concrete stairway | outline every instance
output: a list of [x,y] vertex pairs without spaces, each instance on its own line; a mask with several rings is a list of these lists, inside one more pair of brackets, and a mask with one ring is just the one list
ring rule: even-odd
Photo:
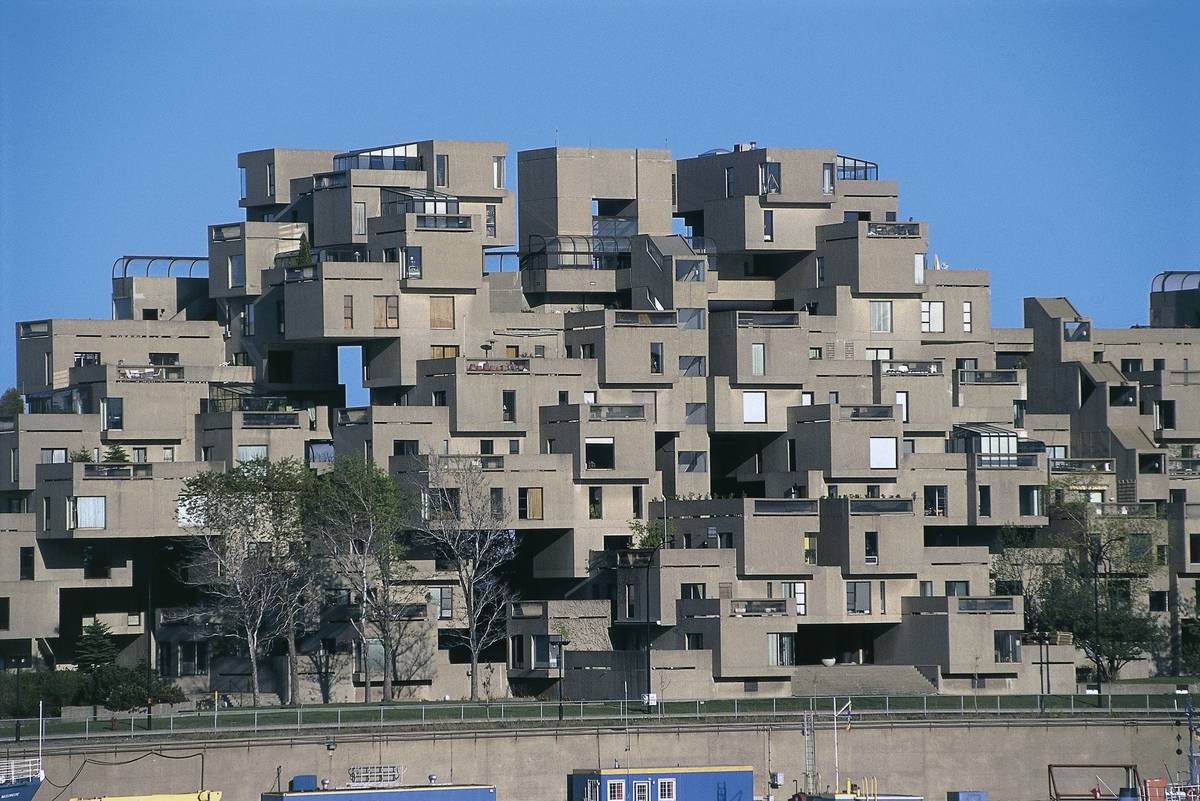
[[936,669],[920,668],[913,666],[840,664],[830,667],[821,665],[796,667],[792,677],[792,695],[797,696],[868,695],[926,695],[938,693],[938,687],[926,674],[936,676]]

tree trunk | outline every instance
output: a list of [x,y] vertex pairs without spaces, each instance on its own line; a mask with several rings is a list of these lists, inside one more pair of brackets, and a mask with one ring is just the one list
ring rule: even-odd
[[369,654],[368,641],[364,633],[360,638],[363,673],[364,695],[362,700],[369,703],[371,694]]
[[287,638],[289,669],[289,705],[300,706],[300,688],[298,654],[294,627],[288,626]]
[[382,648],[384,657],[383,674],[383,690],[382,701],[388,701],[393,700],[394,685],[394,651],[393,642],[389,635],[385,635],[382,639]]
[[479,663],[478,652],[473,645],[471,649],[470,688],[470,697],[473,702],[479,700],[478,691],[478,667]]
[[257,658],[257,636],[248,633],[247,638],[247,642],[250,658],[251,680],[252,707],[259,707],[259,668]]

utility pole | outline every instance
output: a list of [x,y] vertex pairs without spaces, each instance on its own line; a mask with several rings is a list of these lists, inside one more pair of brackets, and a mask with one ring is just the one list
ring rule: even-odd
[[154,561],[151,557],[147,562],[147,581],[146,614],[143,627],[146,645],[145,650],[146,667],[145,671],[146,685],[146,731],[152,730],[153,683],[152,662],[152,619],[153,615],[152,592]]
[[843,713],[849,713],[853,702],[849,700],[842,707],[834,712],[833,719],[833,736],[834,758],[835,783],[834,790],[835,794],[841,792],[840,787],[840,770],[838,740],[838,720]]

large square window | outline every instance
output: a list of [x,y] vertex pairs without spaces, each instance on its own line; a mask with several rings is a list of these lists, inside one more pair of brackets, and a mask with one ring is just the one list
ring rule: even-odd
[[871,437],[869,441],[870,457],[870,469],[897,469],[897,439],[893,437]]
[[743,423],[767,423],[766,392],[760,391],[742,392],[743,408]]
[[873,333],[890,333],[893,331],[892,316],[892,302],[873,300],[869,302],[869,317],[870,331]]

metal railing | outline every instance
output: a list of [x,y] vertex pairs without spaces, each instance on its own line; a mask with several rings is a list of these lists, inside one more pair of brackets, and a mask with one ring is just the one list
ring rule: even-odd
[[1013,384],[1018,383],[1018,370],[959,370],[959,384]]
[[939,375],[943,373],[942,363],[935,361],[901,361],[885,360],[880,362],[880,372],[885,375]]
[[1034,453],[1018,454],[992,454],[976,453],[974,457],[975,467],[985,469],[1024,469],[1037,468],[1039,464],[1038,454]]
[[841,420],[889,420],[893,418],[893,407],[885,405],[857,405],[841,407]]
[[1169,460],[1169,474],[1173,476],[1200,476],[1200,458],[1173,458]]
[[642,404],[608,404],[604,405],[593,405],[588,408],[588,420],[595,422],[618,421],[641,421],[646,419],[645,408]]
[[881,223],[867,223],[867,236],[873,238],[912,238],[920,236],[920,223],[912,223],[885,222]]
[[[650,709],[638,700],[563,701],[563,722],[588,725],[611,721],[656,723],[665,720],[725,720],[802,719],[805,714],[815,714],[826,723],[849,701],[853,720],[944,719],[972,717],[1103,717],[1170,718],[1186,714],[1184,697],[1173,693],[1125,695],[1002,695],[952,696],[931,694],[926,695],[824,696],[775,698],[662,700]],[[158,709],[148,729],[146,712],[114,713],[77,720],[45,719],[44,724],[46,740],[94,740],[226,733],[287,735],[298,730],[329,731],[381,729],[387,727],[452,727],[472,725],[559,725],[558,701],[509,699],[489,702],[444,702],[246,709],[236,708],[171,712]],[[0,742],[16,742],[17,719],[0,720]],[[20,720],[27,741],[29,732],[37,731],[38,719]]]
[[1065,458],[1055,458],[1049,460],[1049,468],[1052,473],[1071,473],[1075,472],[1090,473],[1113,473],[1113,461],[1109,459]]
[[797,327],[800,323],[798,312],[761,312],[736,312],[736,323],[738,328],[747,327]]
[[148,463],[128,464],[103,464],[85,463],[83,467],[83,479],[113,479],[117,480],[148,479],[153,478],[153,465]]

